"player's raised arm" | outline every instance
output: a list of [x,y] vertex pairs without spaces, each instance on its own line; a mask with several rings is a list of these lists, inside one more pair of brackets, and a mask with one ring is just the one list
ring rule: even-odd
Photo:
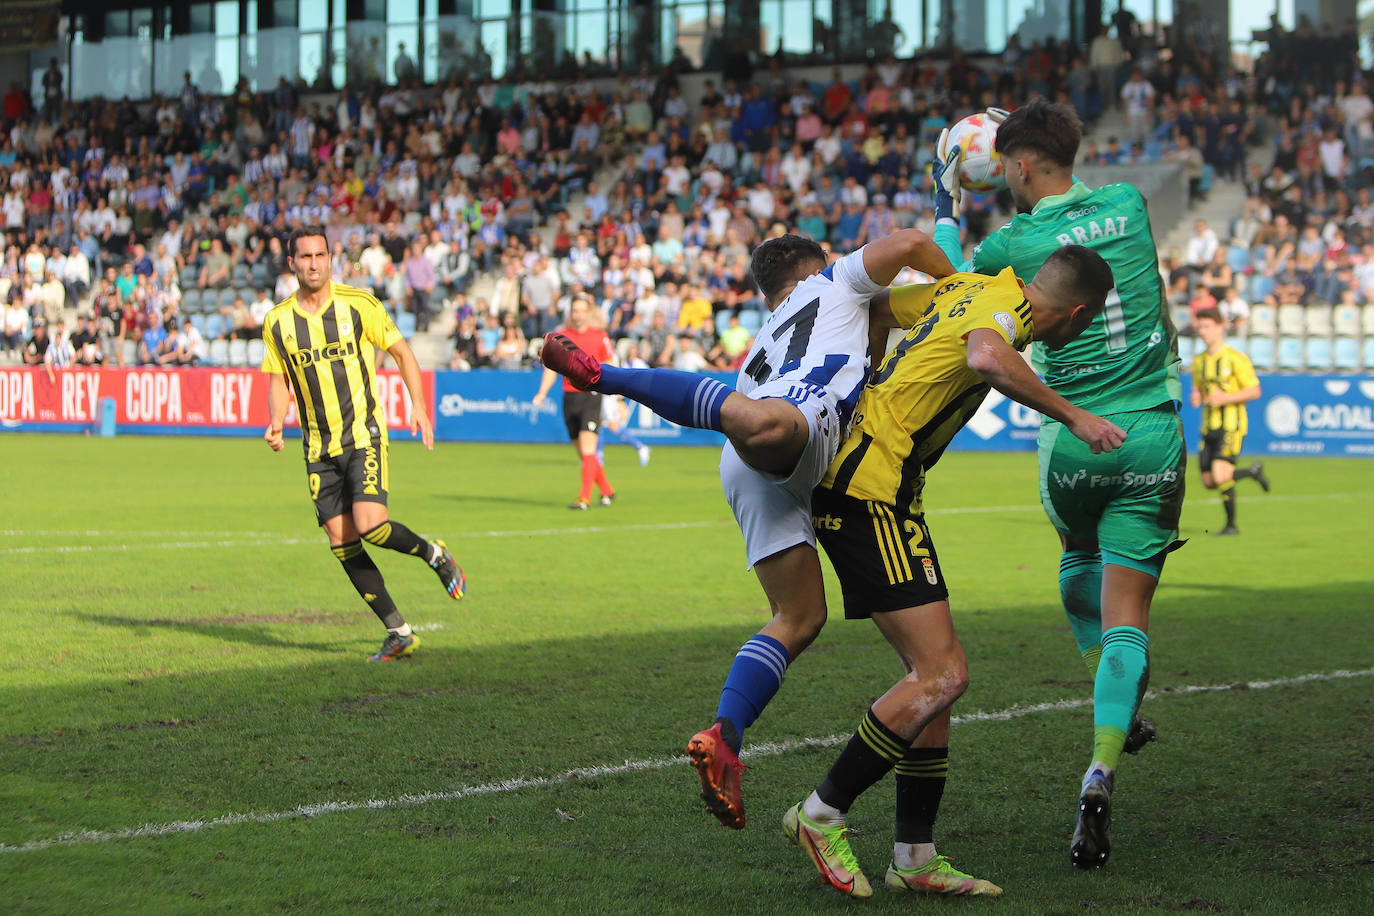
[[980,327],[969,334],[967,364],[993,387],[1006,396],[1065,424],[1072,434],[1090,446],[1094,454],[1109,452],[1121,446],[1126,438],[1126,433],[1109,421],[1075,406],[1046,385],[1035,374],[1016,350],[996,331]]
[[946,255],[928,234],[918,229],[904,229],[862,247],[863,266],[870,279],[880,286],[889,286],[904,267],[910,267],[939,279],[954,273],[955,269]]
[[404,339],[399,339],[386,350],[396,363],[411,399],[411,417],[410,430],[413,434],[418,432],[426,448],[432,451],[434,442],[433,425],[424,406],[424,394],[422,380],[418,363],[411,349]]

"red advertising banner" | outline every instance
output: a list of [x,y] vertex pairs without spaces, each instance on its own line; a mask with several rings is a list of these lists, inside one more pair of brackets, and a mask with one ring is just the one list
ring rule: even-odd
[[[98,422],[101,399],[114,399],[118,425],[233,428],[240,427],[262,430],[268,423],[267,395],[269,376],[254,369],[202,368],[165,369],[85,368],[55,369],[53,381],[41,367],[0,367],[0,421],[12,426],[26,423],[88,425]],[[411,417],[410,399],[400,374],[394,370],[378,372],[378,395],[392,430],[408,430]],[[421,372],[428,414],[434,416],[434,372]],[[287,425],[298,426],[294,403],[288,414]]]

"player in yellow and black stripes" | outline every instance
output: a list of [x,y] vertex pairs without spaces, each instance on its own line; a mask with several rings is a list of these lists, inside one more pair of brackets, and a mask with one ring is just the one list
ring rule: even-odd
[[1236,469],[1248,427],[1247,404],[1261,396],[1260,384],[1248,356],[1227,345],[1225,338],[1225,319],[1217,308],[1199,310],[1195,317],[1195,327],[1207,349],[1194,357],[1192,368],[1193,387],[1190,397],[1193,406],[1202,408],[1201,437],[1198,460],[1204,488],[1220,490],[1227,525],[1219,531],[1218,535],[1237,535],[1235,482],[1252,477],[1266,493],[1271,488],[1261,462],[1254,462],[1248,468]]
[[275,452],[284,449],[283,426],[289,402],[288,385],[294,393],[300,419],[309,487],[319,523],[354,586],[389,631],[373,661],[395,660],[413,652],[420,643],[387,591],[381,574],[361,542],[420,557],[435,570],[451,598],[463,598],[466,579],[441,540],[423,540],[405,526],[388,518],[387,422],[375,385],[377,348],[387,351],[396,362],[412,401],[411,432],[419,432],[426,447],[433,449],[433,428],[425,409],[420,372],[413,353],[380,303],[370,293],[330,280],[331,259],[324,229],[310,226],[293,232],[289,256],[300,289],[269,312],[262,325],[266,354],[261,368],[272,376],[269,388],[270,424],[263,437]]
[[[958,871],[935,849],[932,829],[948,770],[949,709],[968,684],[967,664],[952,621],[945,582],[923,511],[922,491],[926,472],[937,462],[952,438],[976,411],[991,387],[1060,421],[1096,453],[1114,450],[1125,441],[1125,433],[1108,421],[1072,405],[1041,382],[1018,353],[1035,338],[1056,349],[1078,336],[1101,310],[1114,279],[1106,261],[1088,248],[1068,245],[1051,255],[1030,285],[1024,286],[1009,268],[994,276],[956,273],[934,284],[896,288],[885,294],[894,324],[911,328],[875,370],[859,402],[849,433],[812,498],[813,525],[841,583],[847,619],[870,617],[897,652],[909,674],[875,702],[817,790],[786,814],[783,830],[807,848],[828,884],[861,897],[871,893],[844,836],[846,813],[857,797],[895,767],[897,828],[893,859],[884,883],[894,891],[994,895],[999,887]],[[870,306],[875,324],[884,313],[881,295]]]

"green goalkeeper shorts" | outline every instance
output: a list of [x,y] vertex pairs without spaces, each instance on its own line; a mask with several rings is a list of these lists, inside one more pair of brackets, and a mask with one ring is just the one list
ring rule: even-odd
[[1122,448],[1097,456],[1059,422],[1045,420],[1038,434],[1041,502],[1058,532],[1081,539],[1096,539],[1106,562],[1119,562],[1158,577],[1164,555],[1176,542],[1184,493],[1186,456],[1181,419],[1171,403],[1151,409],[1108,416],[1128,434]]

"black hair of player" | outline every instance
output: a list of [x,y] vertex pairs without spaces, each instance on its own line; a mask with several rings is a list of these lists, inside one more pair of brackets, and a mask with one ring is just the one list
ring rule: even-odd
[[775,302],[776,294],[784,289],[801,281],[813,271],[804,269],[817,262],[822,270],[828,261],[824,250],[816,241],[794,234],[787,234],[765,241],[754,250],[751,260],[750,269],[756,284],[770,303]]
[[1067,105],[1050,102],[1042,98],[1037,98],[1011,112],[997,130],[994,145],[995,150],[1004,156],[1025,152],[1037,153],[1058,166],[1069,168],[1073,166],[1082,136],[1081,121],[1073,108]]
[[1114,275],[1110,266],[1102,256],[1092,249],[1078,245],[1068,245],[1058,249],[1048,257],[1037,276],[1047,270],[1051,271],[1050,280],[1074,303],[1085,303],[1094,316],[1103,308],[1107,296],[1115,284]]
[[294,230],[291,234],[289,239],[288,254],[294,258],[297,253],[297,248],[296,243],[298,239],[309,237],[319,237],[325,239],[327,249],[328,241],[325,229],[322,225],[307,225]]

